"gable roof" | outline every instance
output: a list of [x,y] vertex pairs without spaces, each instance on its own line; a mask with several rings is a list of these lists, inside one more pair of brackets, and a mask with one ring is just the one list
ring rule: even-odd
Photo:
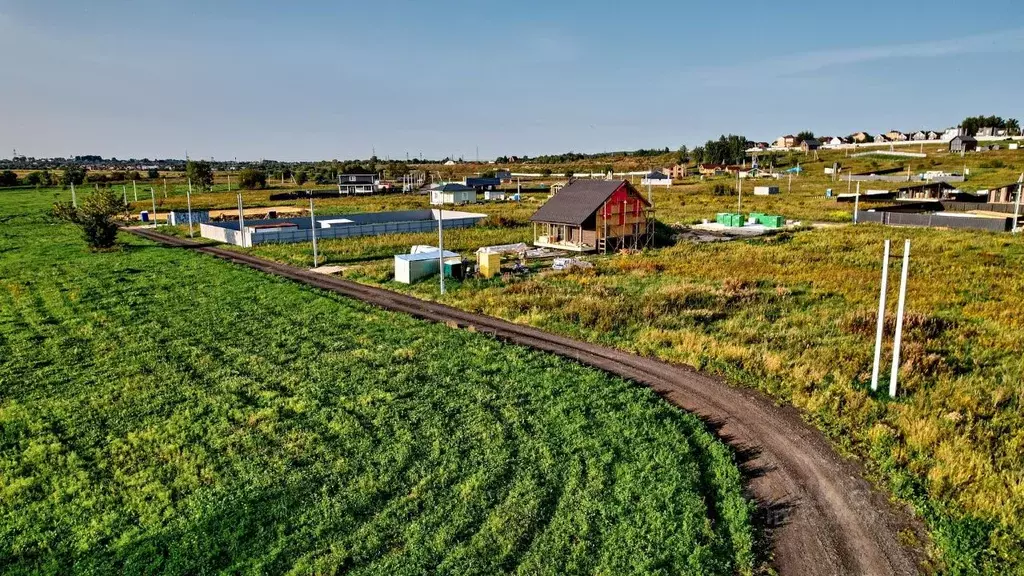
[[376,176],[376,172],[366,169],[362,167],[353,167],[355,168],[350,168],[339,173],[339,176]]
[[581,225],[587,218],[593,214],[619,189],[624,186],[629,188],[645,204],[649,204],[626,180],[614,180],[610,181],[582,179],[572,182],[564,187],[551,198],[531,216],[530,221],[577,225]]
[[443,184],[435,184],[430,187],[430,191],[451,192],[460,192],[477,191],[473,188],[459,183],[445,183]]

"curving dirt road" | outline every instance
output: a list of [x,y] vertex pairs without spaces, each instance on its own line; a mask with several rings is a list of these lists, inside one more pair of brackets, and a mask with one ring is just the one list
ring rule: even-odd
[[226,260],[417,317],[490,334],[501,339],[564,356],[648,386],[670,402],[704,419],[741,457],[749,491],[761,508],[771,545],[772,564],[780,574],[796,576],[897,575],[917,574],[926,557],[920,550],[903,547],[898,534],[906,529],[923,536],[922,527],[863,480],[859,466],[838,456],[821,433],[804,423],[796,409],[776,407],[770,399],[756,392],[734,388],[720,380],[701,374],[693,369],[547,333],[542,330],[460,310],[386,290],[331,277],[233,251],[168,236],[144,229],[131,229],[132,233],[163,244],[194,249]]

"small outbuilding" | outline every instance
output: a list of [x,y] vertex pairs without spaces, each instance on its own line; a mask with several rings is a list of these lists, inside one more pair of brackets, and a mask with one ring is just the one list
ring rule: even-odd
[[[395,274],[395,282],[410,284],[427,277],[439,273],[441,268],[440,261],[442,257],[439,250],[435,248],[431,250],[426,250],[410,254],[399,254],[394,256]],[[451,259],[457,259],[461,256],[455,252],[444,251],[443,257],[446,262]]]
[[979,191],[979,193],[985,193],[989,203],[999,203],[1003,204],[1016,202],[1017,196],[1022,186],[1021,182],[1015,182],[1005,185],[993,187],[985,191]]
[[432,205],[456,204],[455,205],[472,203],[476,203],[477,199],[477,193],[476,189],[457,183],[437,184],[430,188],[430,201]]
[[671,187],[672,183],[672,178],[660,171],[652,171],[644,176],[640,183],[644,186],[656,186]]
[[939,180],[924,183],[905,186],[897,189],[895,192],[897,198],[907,200],[936,200],[949,199],[952,192],[956,192],[956,188],[947,182]]
[[802,141],[800,145],[801,149],[805,152],[814,151],[818,150],[821,146],[821,142],[814,138],[809,138]]
[[763,196],[776,195],[780,193],[780,188],[777,186],[756,186],[753,193],[757,196]]
[[958,135],[951,140],[949,144],[949,151],[952,153],[960,153],[973,151],[977,150],[978,142],[974,137],[967,135]]

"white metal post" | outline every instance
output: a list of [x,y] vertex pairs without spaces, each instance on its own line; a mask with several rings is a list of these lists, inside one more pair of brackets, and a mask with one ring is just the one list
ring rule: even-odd
[[153,221],[155,227],[156,224],[156,211],[155,192],[153,188],[151,186],[151,190]]
[[444,256],[443,233],[443,207],[444,197],[443,192],[441,198],[442,202],[439,206],[438,213],[439,255],[440,277],[440,293],[445,295],[444,274]]
[[901,281],[898,304],[897,319],[894,340],[893,358],[889,390],[890,397],[895,398],[897,391],[897,379],[900,360],[900,353],[906,293],[906,287],[908,275],[910,250],[910,240],[906,239],[905,245],[901,277]]
[[318,248],[316,234],[316,222],[314,212],[314,206],[312,194],[310,192],[310,206],[311,228],[313,255],[313,266],[315,269],[318,265]]
[[884,251],[879,305],[878,309],[878,313],[874,359],[871,384],[871,389],[875,392],[878,388],[882,343],[883,339],[887,289],[888,269],[890,253],[890,240],[886,239],[884,245]]
[[187,200],[188,217],[189,227],[189,235],[191,239],[193,236],[193,219],[191,203],[191,196],[192,186],[191,179],[188,177]]
[[70,183],[71,187],[71,191],[73,207],[77,209],[77,201],[75,187],[73,182]]
[[124,185],[122,186],[123,190],[123,201],[125,205],[127,205],[126,186]]
[[133,189],[134,201],[138,203],[138,200],[137,189],[135,180],[132,181],[133,185]]
[[244,210],[242,194],[240,192],[237,196],[239,215],[239,225],[240,241],[241,247],[246,248],[245,235]]
[[737,214],[741,212],[742,196],[742,180],[740,179],[739,172],[737,172],[738,194]]
[[855,203],[853,219],[854,224],[857,224],[859,219],[859,206],[860,184],[859,180],[857,184],[857,189],[855,197]]
[[1018,222],[1020,214],[1021,196],[1024,196],[1024,173],[1022,173],[1018,181],[1018,186],[1016,198],[1012,232],[1015,233],[1018,231]]

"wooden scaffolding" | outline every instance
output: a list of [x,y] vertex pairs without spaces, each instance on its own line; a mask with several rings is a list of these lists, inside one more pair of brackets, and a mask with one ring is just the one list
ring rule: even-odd
[[596,240],[596,249],[605,254],[610,250],[620,250],[624,249],[635,250],[649,247],[653,243],[654,231],[654,207],[640,202],[633,202],[631,207],[625,200],[616,201],[608,199],[597,213]]

